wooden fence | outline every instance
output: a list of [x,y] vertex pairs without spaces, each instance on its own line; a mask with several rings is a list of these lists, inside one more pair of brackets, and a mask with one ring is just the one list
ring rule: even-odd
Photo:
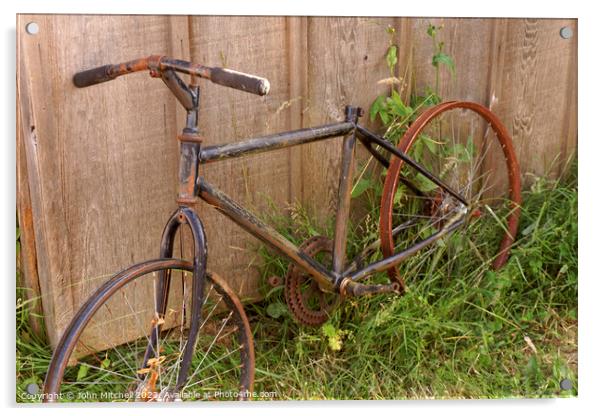
[[[346,102],[368,108],[374,98],[388,88],[377,81],[390,76],[384,56],[391,41],[399,45],[398,73],[415,89],[433,83],[432,44],[425,31],[429,21],[445,26],[440,35],[457,66],[455,79],[444,73],[442,80],[443,98],[471,100],[492,107],[512,132],[523,174],[556,176],[576,148],[577,20],[393,18],[157,16],[19,15],[17,21],[18,207],[22,238],[22,276],[31,296],[40,296],[46,331],[53,346],[80,304],[112,273],[132,263],[157,256],[162,226],[175,206],[177,152],[176,135],[184,120],[184,113],[162,83],[139,74],[87,89],[74,89],[70,78],[78,70],[153,54],[163,54],[213,66],[225,66],[269,78],[272,92],[265,99],[203,82],[202,86],[201,132],[209,144],[225,143],[246,137],[340,120]],[[210,181],[245,204],[261,209],[270,201],[280,207],[298,200],[323,216],[331,213],[336,194],[337,174],[325,182],[325,172],[338,172],[340,141],[327,141],[207,166],[204,172]],[[259,258],[248,247],[256,242],[227,220],[200,206],[210,243],[209,267],[226,277],[243,298],[257,296]],[[38,34],[28,34],[24,29],[29,22],[38,23]],[[568,39],[560,37],[560,28],[570,26],[574,35]],[[385,29],[396,28],[392,39]]]

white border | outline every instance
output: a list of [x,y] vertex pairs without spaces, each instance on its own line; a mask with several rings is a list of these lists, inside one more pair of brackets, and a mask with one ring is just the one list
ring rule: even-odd
[[[2,367],[1,390],[5,407],[13,407],[11,410],[49,414],[63,414],[71,409],[30,406],[14,409],[15,13],[246,14],[248,15],[337,15],[465,16],[465,17],[567,17],[579,19],[579,399],[505,400],[506,401],[320,402],[252,403],[251,405],[201,405],[195,412],[245,412],[245,414],[286,414],[372,412],[374,408],[379,413],[437,413],[446,415],[532,413],[561,414],[579,414],[596,405],[600,386],[600,271],[598,264],[602,257],[599,252],[601,207],[595,196],[599,194],[600,158],[602,156],[600,65],[600,15],[583,3],[561,1],[529,2],[524,0],[479,2],[431,0],[427,2],[394,1],[348,2],[306,0],[300,2],[270,1],[214,0],[212,3],[183,0],[149,1],[101,0],[90,3],[58,0],[51,3],[46,1],[2,1],[3,61],[0,65],[3,98],[0,100],[2,125],[4,128],[0,160],[3,181],[0,181],[0,195],[4,196],[1,257],[4,266],[4,327],[8,333],[1,344]],[[162,414],[180,407],[153,407],[148,409],[89,407],[85,413],[111,415],[149,412],[151,414]]]

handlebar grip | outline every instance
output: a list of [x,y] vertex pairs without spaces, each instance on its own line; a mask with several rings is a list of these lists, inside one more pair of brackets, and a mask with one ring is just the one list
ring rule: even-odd
[[268,94],[270,89],[270,84],[267,79],[224,68],[211,68],[210,75],[210,80],[214,83],[236,89],[262,96]]
[[73,78],[73,82],[77,88],[82,88],[97,84],[104,82],[109,81],[115,78],[114,76],[111,76],[110,71],[112,65],[108,64],[110,65],[106,65],[83,71],[76,73]]

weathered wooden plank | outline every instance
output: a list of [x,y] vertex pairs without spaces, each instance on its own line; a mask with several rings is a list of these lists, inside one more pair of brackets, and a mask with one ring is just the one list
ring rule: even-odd
[[[414,92],[422,95],[426,94],[426,89],[431,88],[445,101],[455,100],[472,101],[489,107],[491,99],[490,86],[493,73],[498,69],[494,63],[497,58],[494,54],[495,19],[452,19],[431,18],[413,20],[413,28],[415,51],[415,77]],[[496,143],[492,148],[490,142],[494,137],[490,128],[474,113],[458,110],[453,110],[432,123],[436,128],[431,134],[439,134],[465,144],[469,136],[477,148],[487,148],[486,160],[481,165],[482,170],[487,172],[489,195],[498,195],[508,190],[508,179],[507,172],[504,168],[504,160],[502,150]],[[454,63],[454,70],[441,64],[438,72],[432,63],[433,57],[437,52],[439,41],[444,43],[443,52],[449,55]],[[436,39],[431,38],[426,32],[430,24],[437,27]],[[498,168],[491,169],[492,164]],[[498,173],[492,176],[492,172]]]
[[449,54],[455,62],[455,76],[446,68],[441,65],[440,74],[440,87],[439,94],[445,100],[452,100],[456,99],[477,102],[482,104],[486,103],[489,68],[491,27],[493,20],[489,19],[417,19],[413,20],[413,35],[415,51],[414,58],[414,67],[416,79],[415,87],[421,94],[425,85],[435,88],[436,82],[435,69],[432,64],[432,58],[435,52],[433,41],[426,33],[429,23],[444,27],[438,32],[437,41],[444,42],[445,53]]
[[[359,106],[367,111],[376,96],[387,91],[387,85],[377,83],[390,75],[384,58],[389,45],[389,36],[386,30],[389,25],[393,26],[396,20],[392,18],[342,18],[310,17],[308,25],[309,73],[309,101],[303,122],[307,126],[342,120],[344,116],[344,105],[349,104]],[[309,145],[303,148],[303,172],[304,190],[303,201],[315,214],[318,219],[326,220],[336,206],[342,139],[336,139]],[[361,122],[369,124],[367,115]]]
[[577,118],[578,110],[577,93],[578,89],[577,70],[577,66],[578,58],[577,54],[578,34],[578,24],[577,20],[572,20],[568,26],[573,30],[573,38],[567,41],[571,43],[568,58],[571,63],[568,71],[566,101],[564,116],[562,137],[564,138],[563,143],[563,147],[559,165],[559,175],[565,174],[569,163],[577,157]]
[[[23,136],[29,132],[23,130],[25,125],[22,121],[21,111],[17,111],[16,147],[17,153],[16,157],[17,163],[17,205],[20,239],[19,279],[17,285],[24,288],[25,299],[29,302],[28,308],[29,312],[29,322],[34,333],[41,338],[45,338],[45,331],[43,319],[43,307],[39,282],[37,258],[31,199],[28,180],[27,163]],[[22,81],[17,73],[18,84]],[[16,97],[18,103],[21,97]]]
[[413,26],[413,18],[399,18],[395,20],[395,27],[396,35],[394,38],[398,51],[398,61],[396,71],[396,76],[401,80],[402,86],[398,91],[405,102],[409,102],[412,91],[415,75],[413,70],[414,54],[413,37],[414,39]]
[[568,39],[562,39],[562,45],[563,49],[568,49],[563,61],[563,66],[566,73],[565,89],[564,96],[566,100],[564,107],[564,116],[560,138],[561,150],[560,157],[558,163],[558,176],[565,174],[569,163],[577,156],[577,122],[578,106],[577,97],[578,85],[577,66],[578,58],[577,54],[578,36],[578,21],[574,19],[562,21],[563,25],[571,29],[573,36]]
[[[308,104],[308,17],[286,17],[287,32],[289,99],[289,130],[304,128],[304,114]],[[289,163],[290,167],[289,178],[289,203],[303,202],[303,178],[302,173],[303,151],[302,147],[292,147],[289,151]]]
[[[162,83],[141,74],[77,91],[71,83],[71,77],[77,70],[155,53],[169,53],[168,17],[22,15],[18,21],[21,83],[21,105],[24,127],[29,133],[24,139],[27,153],[28,169],[38,253],[39,275],[49,337],[54,344],[80,304],[113,272],[134,262],[156,256],[164,219],[174,207],[175,177],[168,174],[176,171],[177,149],[171,137],[175,136],[175,101]],[[38,23],[40,30],[36,36],[23,34],[25,24],[32,19]]]
[[[436,52],[435,41],[426,34],[429,23],[442,28],[437,31],[436,42],[444,42],[444,52],[451,56],[455,65],[455,72],[441,64],[439,70],[439,83],[437,92],[444,101],[455,100],[472,101],[486,105],[488,98],[488,93],[491,32],[492,19],[416,19],[414,23],[415,57],[415,67],[416,77],[415,90],[421,94],[425,93],[424,89],[428,86],[437,90],[436,68],[432,65],[433,56]],[[467,126],[454,126],[454,130],[459,131],[466,130],[475,119],[472,115],[467,114],[459,118],[459,112],[454,112],[453,119]],[[483,122],[479,129],[473,133],[478,137],[485,133],[486,126]]]
[[[286,103],[290,101],[289,82],[289,59],[287,39],[287,25],[285,17],[250,17],[196,16],[191,18],[191,56],[193,61],[211,66],[222,66],[268,78],[271,85],[270,94],[263,98],[250,94],[207,83],[202,83],[200,130],[208,145],[222,144],[258,135],[286,130],[290,123],[289,110]],[[272,202],[278,207],[282,207],[290,200],[289,181],[290,174],[289,149],[208,165],[201,168],[207,180],[253,211],[260,212]],[[233,223],[210,208],[200,205],[199,212],[205,223],[210,244],[209,255],[209,266],[228,281],[236,291],[246,297],[258,297],[257,255],[254,248],[258,242]]]
[[[38,277],[44,309],[46,328],[49,335],[56,333],[55,322],[52,318],[54,314],[54,302],[45,300],[43,296],[51,290],[51,284],[48,275],[44,272],[48,267],[49,257],[47,253],[47,242],[45,238],[43,217],[40,213],[42,209],[40,196],[39,167],[37,161],[37,136],[36,125],[40,128],[33,111],[31,78],[27,74],[27,65],[31,64],[27,59],[23,50],[24,44],[23,38],[25,34],[24,27],[29,20],[19,15],[17,21],[18,63],[17,90],[19,119],[21,133],[20,137],[23,141],[27,166],[27,170],[32,210],[33,230],[35,236],[37,233],[36,256],[37,270],[40,270],[42,275]],[[24,263],[31,264],[31,260]],[[32,276],[26,280],[36,278]],[[30,233],[26,230],[26,235]],[[35,287],[33,282],[31,287]]]
[[[575,101],[576,87],[576,36],[567,40],[560,38],[560,29],[564,26],[570,26],[576,34],[576,20],[514,19],[505,22],[505,35],[501,41],[500,70],[492,92],[495,97],[492,108],[502,119],[511,132],[522,172],[527,174],[557,176],[561,167],[562,157],[571,153],[576,146],[576,124],[573,118],[576,113]],[[525,179],[528,183],[532,177],[526,174]]]

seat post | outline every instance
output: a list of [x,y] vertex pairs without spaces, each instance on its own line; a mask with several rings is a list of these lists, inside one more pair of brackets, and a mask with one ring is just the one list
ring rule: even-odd
[[[355,159],[356,127],[353,128],[345,138],[342,145],[342,149],[338,198],[335,225],[333,251],[333,268],[335,272],[339,276],[336,285],[340,284],[340,274],[344,271],[346,264],[346,253],[348,226],[350,211],[352,189],[354,177],[353,171],[354,167]],[[345,121],[357,125],[358,119],[362,114],[362,109],[358,107],[345,106]]]

